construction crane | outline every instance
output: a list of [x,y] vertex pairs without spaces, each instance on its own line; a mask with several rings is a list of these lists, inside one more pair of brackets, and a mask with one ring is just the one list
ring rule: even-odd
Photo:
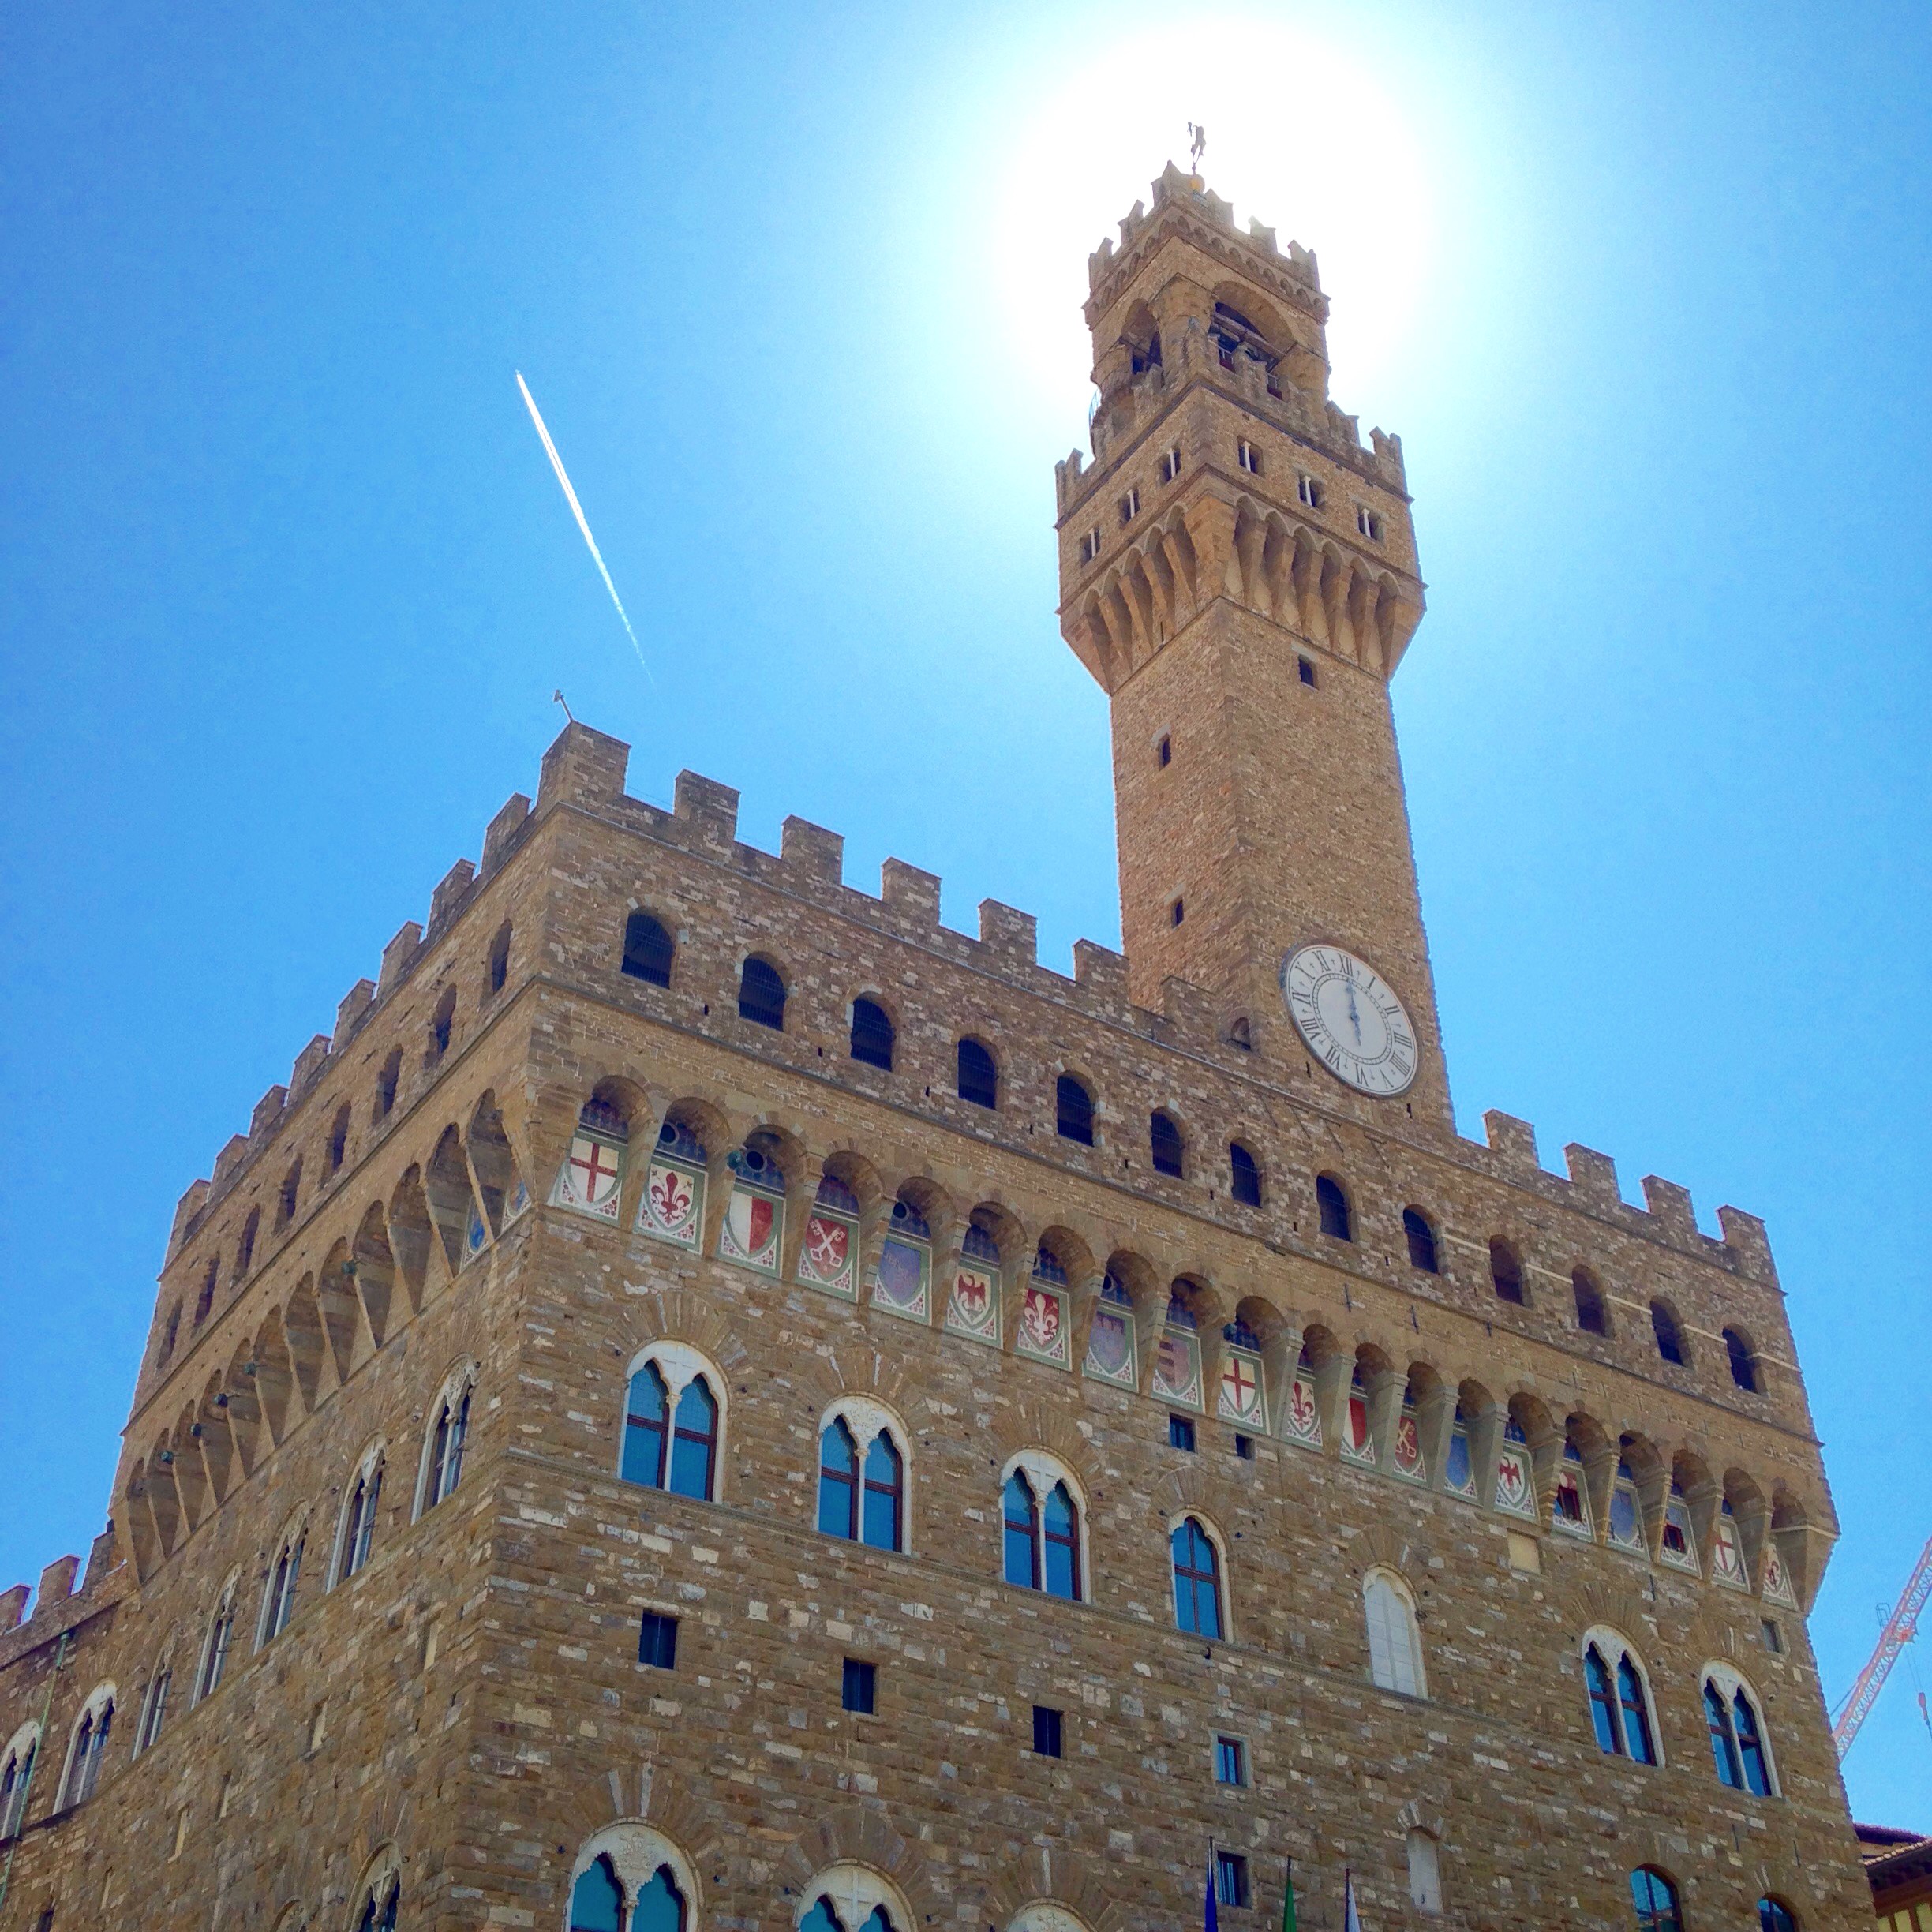
[[[1915,1637],[1919,1618],[1932,1594],[1932,1539],[1928,1540],[1897,1603],[1884,1626],[1877,1646],[1833,1720],[1833,1741],[1841,1762],[1874,1703],[1900,1653]],[[1926,1701],[1923,1692],[1919,1700],[1924,1716]],[[1932,1717],[1928,1717],[1928,1728],[1932,1730]]]

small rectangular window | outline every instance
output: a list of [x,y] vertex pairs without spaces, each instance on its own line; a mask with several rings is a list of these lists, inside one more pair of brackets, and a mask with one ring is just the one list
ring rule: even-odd
[[1365,505],[1357,507],[1357,522],[1359,533],[1364,537],[1377,542],[1382,541],[1383,532],[1383,521],[1379,515]]
[[1765,1618],[1762,1620],[1762,1637],[1764,1646],[1769,1651],[1773,1653],[1782,1653],[1784,1647],[1781,1629],[1774,1619]]
[[1178,479],[1181,469],[1181,452],[1178,446],[1165,453],[1160,459],[1159,470],[1160,481],[1164,483],[1171,483]]
[[1259,453],[1250,443],[1245,440],[1239,442],[1237,447],[1237,458],[1240,468],[1245,472],[1257,475],[1260,474],[1261,466]]
[[1084,564],[1090,564],[1097,559],[1100,549],[1100,533],[1096,527],[1088,533],[1081,541],[1080,549],[1080,558]]
[[1309,508],[1320,509],[1323,505],[1324,491],[1320,483],[1305,472],[1297,475],[1297,496],[1300,501]]
[[1196,1445],[1195,1425],[1192,1419],[1179,1413],[1170,1412],[1169,1417],[1169,1440],[1170,1446],[1191,1453],[1195,1451]]
[[1219,1905],[1238,1908],[1246,1908],[1251,1903],[1247,1860],[1244,1856],[1217,1849],[1215,1853],[1215,1895]]
[[1120,520],[1122,524],[1129,522],[1138,514],[1140,506],[1137,488],[1130,488],[1118,503]]
[[1221,1734],[1215,1739],[1215,1771],[1217,1783],[1230,1786],[1245,1786],[1249,1783],[1245,1745],[1241,1739]]
[[1038,1755],[1057,1758],[1062,1757],[1062,1713],[1058,1709],[1035,1705],[1033,1708],[1033,1751]]
[[642,1619],[638,1655],[639,1663],[667,1670],[675,1669],[678,1619],[654,1612],[645,1612]]
[[1185,916],[1185,905],[1183,898],[1177,897],[1172,903],[1170,908],[1170,925],[1177,927],[1184,922]]
[[1244,1433],[1237,1432],[1234,1437],[1235,1453],[1239,1459],[1252,1461],[1256,1454],[1253,1438]]
[[1313,687],[1316,683],[1316,671],[1312,661],[1304,655],[1297,658],[1297,668],[1300,682],[1305,686]]
[[876,1714],[876,1666],[870,1661],[848,1658],[844,1661],[842,1681],[842,1705],[845,1710],[861,1714]]

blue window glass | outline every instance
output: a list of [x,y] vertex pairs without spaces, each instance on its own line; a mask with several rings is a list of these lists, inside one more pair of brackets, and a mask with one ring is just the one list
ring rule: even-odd
[[1637,1762],[1648,1765],[1656,1763],[1646,1700],[1640,1675],[1627,1654],[1619,1664],[1617,1676],[1622,1717],[1629,1755]]
[[800,1922],[799,1932],[846,1932],[843,1923],[827,1898],[822,1896]]
[[1198,1521],[1189,1516],[1172,1533],[1171,1544],[1178,1628],[1215,1641],[1222,1635],[1217,1552]]
[[848,1539],[855,1534],[855,1509],[857,1487],[857,1455],[853,1439],[844,1420],[838,1420],[822,1435],[818,1526],[821,1533]]
[[1080,1597],[1078,1511],[1065,1483],[1057,1483],[1046,1497],[1043,1508],[1045,1589],[1051,1594],[1076,1601]]
[[1759,1796],[1770,1795],[1769,1774],[1757,1716],[1750,1700],[1741,1689],[1735,1694],[1732,1702],[1736,1738],[1747,1788]]
[[1037,1506],[1033,1490],[1023,1474],[1016,1470],[1005,1484],[1003,1503],[1004,1579],[1009,1583],[1031,1589],[1041,1586],[1038,1567]]
[[703,1500],[710,1500],[717,1440],[717,1406],[703,1377],[699,1376],[687,1387],[679,1399],[676,1413],[668,1488],[676,1493]]
[[663,1487],[668,1428],[668,1402],[665,1383],[654,1365],[646,1364],[631,1380],[620,1473],[622,1480],[654,1487]]
[[1631,1874],[1631,1897],[1639,1932],[1682,1932],[1682,1920],[1675,1885],[1663,1874],[1647,1866],[1636,1869]]
[[608,1859],[600,1855],[578,1878],[572,1891],[569,1932],[621,1932],[622,1893]]
[[1714,1765],[1720,1781],[1729,1788],[1742,1789],[1744,1784],[1730,1711],[1723,1696],[1714,1683],[1706,1679],[1703,1690],[1703,1702]]
[[1622,1754],[1622,1742],[1617,1722],[1616,1702],[1608,1669],[1599,1649],[1593,1643],[1586,1651],[1584,1661],[1586,1679],[1593,1729],[1599,1749],[1606,1754]]
[[682,1932],[685,1922],[685,1903],[667,1866],[660,1866],[648,1884],[639,1889],[631,1909],[627,1932]]
[[895,1551],[901,1548],[902,1460],[889,1436],[882,1430],[866,1451],[863,1502],[863,1541],[871,1547]]
[[1447,1470],[1447,1482],[1451,1488],[1460,1491],[1472,1488],[1473,1480],[1470,1447],[1466,1429],[1458,1426],[1453,1430],[1449,1447]]

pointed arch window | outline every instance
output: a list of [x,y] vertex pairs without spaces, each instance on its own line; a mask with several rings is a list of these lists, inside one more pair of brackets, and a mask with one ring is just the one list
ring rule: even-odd
[[1224,1632],[1219,1550],[1200,1521],[1190,1515],[1171,1532],[1170,1542],[1177,1626],[1181,1631],[1217,1642]]
[[1082,1600],[1080,1507],[1065,1479],[1051,1480],[1051,1469],[1037,1468],[1032,1472],[1016,1468],[1008,1477],[1002,1496],[1003,1574],[1007,1582],[1073,1601]]
[[92,1796],[96,1789],[114,1714],[114,1702],[111,1694],[103,1697],[97,1694],[83,1714],[75,1734],[65,1787],[60,1799],[62,1809],[80,1804]]
[[39,1742],[37,1732],[29,1735],[24,1746],[17,1743],[0,1772],[0,1840],[14,1837],[21,1828]]
[[466,1380],[456,1391],[445,1395],[440,1401],[429,1440],[421,1510],[426,1511],[453,1493],[459,1485],[466,1448],[474,1384]]
[[779,972],[766,960],[754,956],[746,959],[741,973],[739,1009],[740,1017],[774,1030],[783,1031],[787,990]]
[[665,987],[670,987],[675,948],[669,930],[650,913],[635,910],[627,916],[624,930],[621,972],[625,975]]
[[1631,1873],[1630,1885],[1638,1932],[1683,1932],[1683,1923],[1676,1885],[1666,1875],[1653,1866],[1640,1866]]
[[500,927],[492,940],[488,965],[488,987],[492,993],[502,990],[507,982],[512,931],[512,924],[507,919]]
[[149,1683],[137,1731],[135,1751],[137,1755],[151,1747],[160,1736],[166,1719],[171,1685],[171,1664],[165,1659],[157,1668]]
[[1413,1602],[1405,1585],[1387,1571],[1372,1571],[1365,1581],[1364,1593],[1372,1679],[1379,1688],[1418,1698],[1425,1695],[1419,1631]]
[[292,1616],[297,1595],[305,1537],[300,1533],[283,1543],[271,1569],[264,1598],[261,1631],[257,1649],[271,1642],[285,1630]]
[[222,1680],[232,1641],[234,1613],[234,1585],[231,1582],[225,1589],[209,1626],[196,1693],[197,1703],[212,1694]]
[[370,1553],[376,1524],[384,1469],[380,1458],[358,1473],[353,1488],[344,1521],[337,1582],[345,1582],[365,1565]]
[[1623,1756],[1646,1765],[1657,1763],[1647,1682],[1633,1653],[1612,1631],[1592,1632],[1586,1642],[1583,1657],[1585,1679],[1593,1731],[1599,1749],[1606,1755]]
[[623,1932],[623,1900],[622,1890],[608,1855],[599,1855],[578,1878],[572,1891],[569,1923],[571,1932]]
[[399,1879],[391,1877],[384,1885],[373,1889],[357,1922],[357,1932],[396,1932],[399,1906]]
[[1776,1897],[1766,1896],[1758,1900],[1758,1909],[1759,1932],[1799,1932],[1796,1916],[1788,1906]]
[[[800,1920],[799,1932],[847,1932],[845,1923],[828,1896],[822,1895]],[[896,1932],[893,1920],[883,1902],[874,1906],[857,1932]]]
[[1713,1670],[1706,1672],[1702,1685],[1702,1701],[1715,1768],[1720,1781],[1728,1787],[1762,1796],[1773,1795],[1775,1790],[1760,1717],[1753,1696],[1735,1674]]
[[1354,1241],[1352,1212],[1347,1193],[1340,1181],[1332,1174],[1323,1174],[1316,1178],[1316,1189],[1320,1232],[1331,1238],[1345,1242]]
[[839,1416],[822,1432],[818,1526],[822,1533],[893,1552],[903,1550],[904,1459],[889,1432],[882,1426],[873,1435],[861,1456],[853,1431],[844,1416]]
[[705,1501],[713,1500],[719,1437],[719,1404],[707,1372],[662,1353],[640,1363],[630,1380],[619,1475],[625,1481]]

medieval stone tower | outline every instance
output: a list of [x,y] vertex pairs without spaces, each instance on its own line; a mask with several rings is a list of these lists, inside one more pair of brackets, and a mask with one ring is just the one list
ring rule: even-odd
[[1094,451],[1058,473],[1063,629],[1111,698],[1125,957],[1083,942],[1069,979],[1039,964],[1030,917],[989,900],[972,938],[941,926],[937,879],[888,860],[876,897],[843,882],[839,838],[793,818],[775,856],[736,840],[735,792],[686,773],[667,811],[627,794],[624,746],[574,724],[431,898],[180,1203],[102,1538],[0,1603],[0,1928],[575,1928],[582,1932],[1159,1932],[1200,1922],[1208,1882],[1228,1932],[1278,1923],[1290,1859],[1301,1926],[1339,1932],[1351,1885],[1364,1926],[1763,1932],[1862,1926],[1870,1910],[1805,1627],[1835,1526],[1764,1230],[1729,1208],[1705,1235],[1683,1189],[1650,1177],[1631,1207],[1607,1157],[1574,1145],[1551,1173],[1525,1123],[1492,1112],[1481,1144],[1453,1126],[1387,692],[1422,607],[1399,446],[1331,403],[1317,268],[1172,168],[1091,263]]

